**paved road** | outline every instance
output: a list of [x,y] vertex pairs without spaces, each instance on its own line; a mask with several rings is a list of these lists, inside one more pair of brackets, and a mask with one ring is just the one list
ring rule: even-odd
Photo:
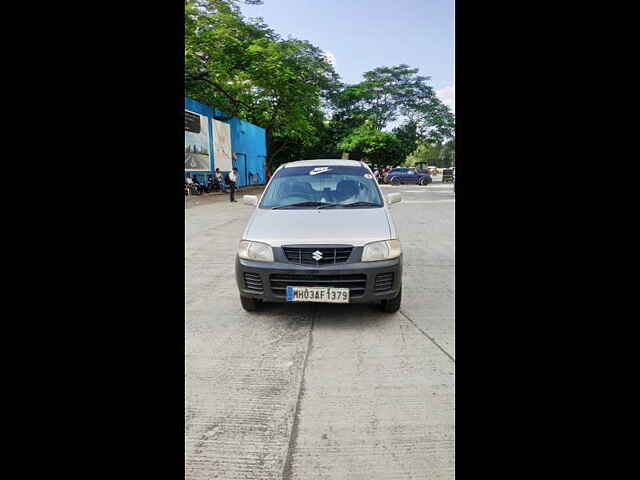
[[454,479],[454,405],[455,359],[454,313],[455,249],[454,236],[455,197],[451,185],[434,184],[427,186],[383,186],[383,192],[402,191],[404,202],[392,206],[404,252],[403,301],[400,312],[388,315],[370,306],[309,304],[267,305],[260,312],[249,314],[240,307],[233,271],[235,248],[253,207],[221,201],[185,209],[186,281],[185,304],[185,479]]

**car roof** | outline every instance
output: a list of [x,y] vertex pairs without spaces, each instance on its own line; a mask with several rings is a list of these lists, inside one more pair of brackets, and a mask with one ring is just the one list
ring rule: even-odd
[[363,163],[359,161],[354,160],[338,159],[315,159],[313,160],[303,160],[291,162],[282,165],[283,168],[294,167],[324,166],[357,166],[362,167]]

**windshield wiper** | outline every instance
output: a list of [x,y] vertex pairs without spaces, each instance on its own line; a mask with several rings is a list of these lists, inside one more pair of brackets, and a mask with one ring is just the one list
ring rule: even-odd
[[305,206],[314,207],[320,207],[328,205],[333,205],[328,203],[322,202],[311,201],[307,201],[305,202],[301,202],[284,205],[273,207],[272,206],[272,210],[275,209],[280,209],[296,207],[307,207]]
[[381,207],[382,205],[375,203],[363,201],[357,201],[359,202],[355,202],[347,204],[326,204],[318,207],[319,209],[322,208],[340,207],[344,208],[357,207]]
[[307,201],[305,202],[301,202],[272,207],[272,210],[279,209],[283,209],[301,207],[317,207],[318,209],[331,208],[342,207],[346,208],[359,207],[381,207],[382,205],[375,203],[370,202],[362,201],[346,204],[332,203],[312,201]]
[[368,206],[373,207],[381,207],[382,205],[375,203],[363,201],[360,201],[347,204],[345,204],[341,205],[346,208],[353,207],[364,207]]

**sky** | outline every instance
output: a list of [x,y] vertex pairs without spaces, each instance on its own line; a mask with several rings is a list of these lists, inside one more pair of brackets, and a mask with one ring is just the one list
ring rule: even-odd
[[325,51],[345,83],[357,83],[362,81],[362,73],[377,67],[404,64],[420,69],[418,74],[431,77],[430,84],[435,88],[439,98],[455,112],[454,55],[454,16],[455,0],[263,0],[265,4],[256,6],[240,4],[244,17],[262,17],[269,26],[284,38],[289,36],[308,41]]

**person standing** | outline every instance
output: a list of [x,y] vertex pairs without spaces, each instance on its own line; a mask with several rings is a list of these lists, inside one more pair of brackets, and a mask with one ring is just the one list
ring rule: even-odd
[[235,199],[235,193],[237,178],[237,168],[233,167],[232,171],[228,173],[225,180],[229,186],[230,192],[230,201],[233,202],[237,202]]

